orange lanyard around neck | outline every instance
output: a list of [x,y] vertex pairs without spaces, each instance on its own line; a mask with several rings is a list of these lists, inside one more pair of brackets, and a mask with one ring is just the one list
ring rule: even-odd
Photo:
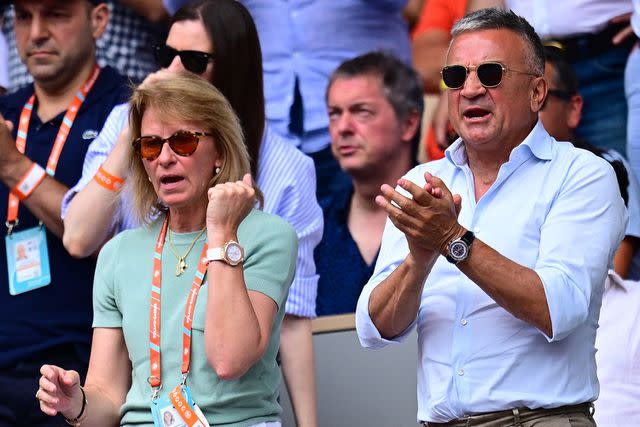
[[[169,214],[167,213],[156,243],[153,264],[150,310],[150,326],[149,330],[150,352],[150,373],[149,382],[154,391],[154,399],[162,387],[161,377],[161,356],[160,337],[161,303],[162,261],[162,254],[169,223]],[[207,270],[206,253],[208,246],[205,242],[200,258],[193,282],[187,300],[183,322],[183,343],[181,371],[183,376],[183,384],[190,368],[190,351],[193,316],[198,295]]]
[[[54,176],[62,150],[65,144],[78,112],[86,97],[95,83],[100,73],[100,67],[96,65],[92,73],[84,84],[77,92],[62,121],[46,166],[46,171],[49,176]],[[20,153],[25,154],[30,120],[35,102],[35,93],[29,99],[23,108],[20,116],[16,140],[16,147]],[[9,197],[7,215],[7,226],[11,230],[16,225],[18,216],[19,204],[19,198],[10,192]]]

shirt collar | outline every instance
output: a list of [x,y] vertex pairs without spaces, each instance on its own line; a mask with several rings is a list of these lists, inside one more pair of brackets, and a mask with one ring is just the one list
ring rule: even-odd
[[345,224],[348,216],[353,189],[352,181],[349,179],[336,185],[332,185],[332,189],[329,195],[322,198],[319,203],[323,209],[325,217],[325,220],[330,217],[338,222],[344,222]]
[[[552,160],[552,145],[555,141],[545,130],[539,119],[532,130],[522,142],[522,143],[513,150],[518,150],[525,149],[519,147],[527,147],[535,157],[541,160]],[[467,157],[463,139],[459,137],[445,152],[445,157],[453,164],[457,166],[461,166],[467,163]]]

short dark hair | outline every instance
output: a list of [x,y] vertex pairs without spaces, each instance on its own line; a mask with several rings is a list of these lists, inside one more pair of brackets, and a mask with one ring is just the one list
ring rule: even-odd
[[[340,64],[335,70],[330,77],[325,96],[327,102],[329,90],[336,79],[341,78],[351,78],[366,75],[376,76],[380,79],[384,95],[393,108],[396,115],[399,119],[405,119],[413,112],[417,112],[421,120],[424,108],[423,87],[422,81],[417,72],[390,53],[379,51],[373,51],[350,59]],[[412,140],[413,158],[416,159],[420,138],[420,124]]]
[[572,96],[578,94],[579,90],[579,80],[572,66],[561,49],[553,46],[545,46],[544,48],[546,61],[553,66],[553,74],[552,72],[553,83],[556,88]]
[[541,77],[544,73],[544,69],[545,57],[543,45],[538,35],[526,19],[516,14],[512,11],[498,8],[486,8],[474,12],[467,15],[458,21],[452,28],[451,33],[453,38],[461,34],[466,32],[495,29],[506,29],[512,31],[521,37],[531,49],[526,55],[526,60],[531,71]]
[[214,70],[212,83],[227,99],[239,117],[251,160],[251,173],[256,180],[258,172],[259,151],[263,136],[265,123],[265,111],[261,47],[254,21],[245,7],[237,0],[199,0],[181,8],[172,17],[171,24],[181,21],[194,20],[202,21],[214,47]]

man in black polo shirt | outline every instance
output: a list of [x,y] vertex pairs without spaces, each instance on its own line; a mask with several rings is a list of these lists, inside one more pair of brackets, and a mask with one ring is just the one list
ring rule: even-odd
[[45,361],[72,367],[85,375],[91,338],[93,259],[74,260],[65,250],[60,239],[63,229],[60,208],[63,195],[80,177],[87,147],[100,130],[111,109],[127,99],[127,82],[111,68],[97,68],[95,56],[95,43],[108,24],[109,12],[106,4],[87,0],[18,0],[14,2],[16,18],[15,32],[19,53],[34,80],[34,84],[0,100],[0,181],[0,214],[7,222],[2,246],[6,255],[0,261],[0,367],[0,425],[42,426],[60,424],[60,419],[43,416],[33,394],[38,387],[39,368]]

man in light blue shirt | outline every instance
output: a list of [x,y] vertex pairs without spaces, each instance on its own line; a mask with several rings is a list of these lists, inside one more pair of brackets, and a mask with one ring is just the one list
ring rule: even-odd
[[447,150],[445,159],[416,167],[398,182],[397,191],[385,184],[376,200],[389,214],[375,273],[360,295],[355,322],[362,345],[375,349],[403,339],[415,325],[418,331],[418,419],[424,425],[481,426],[528,425],[534,419],[537,427],[555,425],[559,417],[569,417],[572,426],[594,426],[589,404],[598,397],[594,344],[606,270],[624,233],[626,212],[612,168],[602,159],[549,136],[537,119],[547,92],[542,43],[527,21],[510,12],[487,8],[464,18],[455,25],[442,79],[448,87],[449,118],[461,138]]
[[575,131],[582,119],[582,109],[584,105],[584,100],[579,91],[578,78],[573,68],[560,49],[552,46],[545,46],[545,76],[548,86],[547,98],[543,107],[540,112],[539,117],[543,125],[549,134],[558,140],[569,141],[579,148],[586,149],[610,162],[614,168],[619,184],[622,185],[621,194],[628,193],[627,207],[629,219],[625,232],[625,236],[619,247],[615,253],[613,262],[615,271],[623,279],[630,278],[637,279],[630,274],[640,274],[640,253],[636,250],[640,243],[640,185],[626,159],[619,153],[612,149],[605,149],[591,145],[590,140],[577,137]]

